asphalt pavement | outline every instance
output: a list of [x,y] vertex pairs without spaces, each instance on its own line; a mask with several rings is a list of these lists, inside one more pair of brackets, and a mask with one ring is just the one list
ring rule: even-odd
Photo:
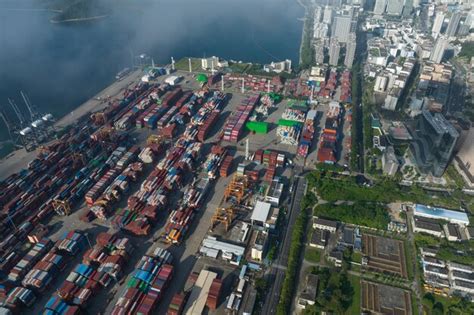
[[287,227],[284,233],[283,241],[277,258],[270,268],[267,277],[268,283],[270,284],[263,308],[262,309],[262,314],[276,314],[276,310],[278,304],[287,265],[292,235],[291,231],[301,210],[300,206],[306,187],[306,182],[305,178],[299,175],[294,175],[294,188],[292,195]]

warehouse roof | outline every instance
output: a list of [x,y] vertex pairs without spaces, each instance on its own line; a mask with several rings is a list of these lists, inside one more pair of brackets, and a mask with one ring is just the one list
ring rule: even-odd
[[185,308],[184,314],[194,315],[195,314],[202,314],[205,306],[210,288],[213,280],[217,278],[217,273],[212,272],[207,270],[202,270],[200,273],[192,290],[187,304]]
[[231,253],[237,256],[241,256],[243,255],[245,251],[245,247],[240,246],[231,244],[226,242],[219,241],[214,237],[208,236],[203,240],[203,244],[200,251],[202,254],[210,250],[208,249],[212,249],[220,251],[224,253]]
[[469,224],[469,220],[467,214],[463,212],[450,210],[437,207],[432,207],[424,205],[416,204],[414,214],[417,216],[421,216],[425,217],[439,219],[443,219],[455,223],[461,223],[467,225]]
[[265,223],[267,220],[271,208],[271,204],[266,202],[258,201],[257,201],[254,208],[251,216],[251,220],[254,221]]

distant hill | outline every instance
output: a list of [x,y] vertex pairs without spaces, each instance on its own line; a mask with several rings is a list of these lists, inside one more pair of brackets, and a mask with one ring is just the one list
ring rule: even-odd
[[77,22],[90,20],[94,19],[101,18],[109,14],[109,9],[107,5],[104,4],[109,1],[87,0],[50,0],[45,3],[49,9],[54,10],[61,11],[50,20],[54,23],[71,22]]

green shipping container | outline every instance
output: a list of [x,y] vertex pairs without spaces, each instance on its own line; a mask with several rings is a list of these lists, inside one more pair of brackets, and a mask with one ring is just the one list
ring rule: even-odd
[[302,125],[302,123],[297,121],[281,119],[279,119],[278,124],[279,126],[283,126],[292,127],[298,125]]
[[268,133],[268,123],[264,122],[260,122],[250,121],[246,123],[246,126],[249,130],[254,132],[258,134],[264,134]]

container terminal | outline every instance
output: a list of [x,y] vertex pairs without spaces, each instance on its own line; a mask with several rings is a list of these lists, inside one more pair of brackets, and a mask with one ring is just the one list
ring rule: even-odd
[[73,115],[56,123],[68,126],[62,136],[26,154],[15,163],[4,161],[11,168],[0,183],[1,228],[0,265],[0,311],[6,314],[198,314],[252,313],[256,302],[256,292],[252,283],[267,273],[279,275],[269,263],[267,255],[273,244],[282,241],[281,254],[277,262],[284,265],[290,237],[288,233],[299,211],[299,203],[305,189],[304,171],[313,168],[319,162],[345,164],[349,153],[350,131],[350,73],[325,68],[323,78],[317,86],[303,76],[291,79],[222,72],[218,69],[194,71],[175,70],[173,64],[164,68],[121,72],[114,84],[89,101]]

